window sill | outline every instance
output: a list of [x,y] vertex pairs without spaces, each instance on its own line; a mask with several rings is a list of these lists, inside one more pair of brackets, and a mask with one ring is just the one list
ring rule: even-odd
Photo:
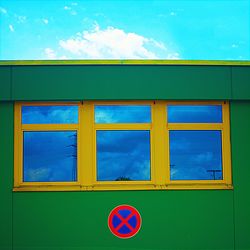
[[41,191],[120,191],[141,190],[167,190],[165,191],[172,190],[232,190],[234,185],[228,184],[175,184],[165,185],[143,184],[138,185],[134,184],[129,184],[125,185],[121,184],[100,184],[93,186],[72,186],[66,185],[68,186],[56,185],[46,185],[26,186],[14,187],[13,190],[15,192],[31,192],[36,191],[34,192]]

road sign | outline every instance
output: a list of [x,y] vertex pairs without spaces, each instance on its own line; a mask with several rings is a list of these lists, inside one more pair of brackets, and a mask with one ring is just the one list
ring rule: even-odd
[[127,239],[125,238],[130,238],[137,234],[141,227],[141,221],[142,223],[141,217],[138,211],[133,207],[129,205],[122,205],[115,207],[110,213],[108,219],[108,225],[111,232],[117,237]]

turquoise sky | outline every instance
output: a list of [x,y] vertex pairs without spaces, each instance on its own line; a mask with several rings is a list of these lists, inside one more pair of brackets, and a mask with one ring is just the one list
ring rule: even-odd
[[0,60],[29,59],[174,59],[233,60],[250,60],[250,0],[197,0],[193,1],[143,0],[103,0],[99,1],[93,0],[77,0],[73,1],[53,0],[0,0]]

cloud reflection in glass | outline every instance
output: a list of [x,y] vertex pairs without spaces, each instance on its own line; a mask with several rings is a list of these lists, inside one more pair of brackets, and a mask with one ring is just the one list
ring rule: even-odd
[[74,131],[45,131],[43,132],[24,132],[23,153],[23,182],[62,182],[77,181],[77,133]]
[[78,123],[78,106],[49,106],[45,105],[47,106],[22,106],[22,124],[74,124]]
[[140,131],[134,130],[120,131],[104,131],[100,130],[96,132],[97,142],[97,180],[100,181],[143,181],[147,181],[151,179],[150,172],[150,131]]
[[222,106],[220,105],[169,105],[167,106],[168,118],[168,122],[171,123],[222,123]]
[[150,123],[151,121],[151,109],[150,105],[95,105],[95,123]]
[[171,180],[222,180],[222,154],[221,135],[221,131],[214,130],[212,131],[199,131],[178,130],[169,132],[170,146],[170,162]]

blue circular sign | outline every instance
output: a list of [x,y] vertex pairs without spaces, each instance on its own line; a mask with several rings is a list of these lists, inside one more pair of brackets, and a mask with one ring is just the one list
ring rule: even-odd
[[124,238],[124,239],[132,237],[138,233],[141,227],[141,217],[138,211],[134,207],[127,205],[121,205],[114,208],[109,215],[108,220],[108,225],[111,232],[116,236],[120,238]]

